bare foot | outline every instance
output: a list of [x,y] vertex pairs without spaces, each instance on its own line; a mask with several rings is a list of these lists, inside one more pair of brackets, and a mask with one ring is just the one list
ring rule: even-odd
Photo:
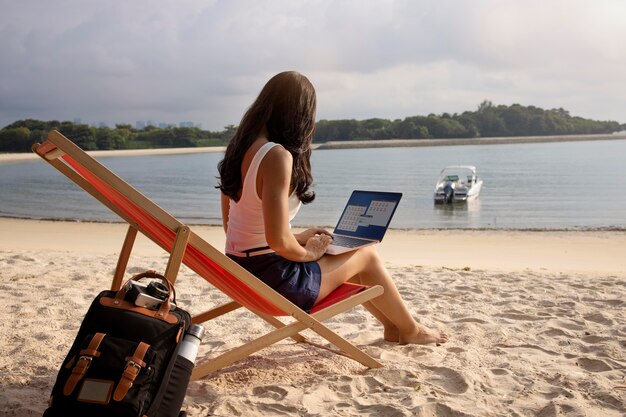
[[409,344],[419,344],[440,343],[444,343],[448,341],[448,336],[446,333],[428,328],[420,324],[417,324],[417,328],[415,332],[407,335],[400,335],[398,342],[400,345]]

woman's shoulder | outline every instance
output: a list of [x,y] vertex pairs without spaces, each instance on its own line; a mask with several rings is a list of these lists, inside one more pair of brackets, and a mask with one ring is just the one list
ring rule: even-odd
[[293,162],[293,158],[290,152],[281,145],[279,144],[274,144],[268,151],[265,157],[263,162],[267,162],[273,165],[274,163],[278,164],[283,163],[287,163],[291,164]]
[[283,178],[290,178],[292,169],[293,159],[292,155],[283,146],[273,146],[267,153],[261,162],[259,169],[260,176],[266,179],[270,179],[271,178],[282,182]]

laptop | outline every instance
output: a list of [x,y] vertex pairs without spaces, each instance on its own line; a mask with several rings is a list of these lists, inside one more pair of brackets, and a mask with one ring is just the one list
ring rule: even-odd
[[333,233],[333,242],[327,249],[326,254],[335,255],[355,250],[362,247],[379,243],[385,234],[403,193],[353,190]]

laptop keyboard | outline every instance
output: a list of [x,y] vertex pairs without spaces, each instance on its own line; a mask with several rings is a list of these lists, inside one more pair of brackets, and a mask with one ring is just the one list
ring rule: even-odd
[[369,241],[363,239],[355,238],[347,236],[343,236],[333,235],[333,240],[332,244],[340,246],[345,247],[351,248],[363,245]]

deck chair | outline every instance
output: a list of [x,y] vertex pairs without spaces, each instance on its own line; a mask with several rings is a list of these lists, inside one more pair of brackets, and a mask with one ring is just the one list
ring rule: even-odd
[[[310,314],[303,311],[193,232],[189,227],[175,218],[82,150],[58,131],[50,131],[44,143],[33,145],[33,151],[127,222],[129,226],[120,253],[111,285],[111,290],[118,290],[121,286],[136,236],[140,232],[170,254],[164,275],[174,284],[181,264],[185,265],[229,297],[232,301],[192,317],[194,323],[204,323],[243,306],[273,326],[275,330],[211,359],[200,358],[192,374],[192,379],[196,380],[286,338],[291,338],[298,342],[309,342],[300,332],[310,329],[339,349],[335,352],[354,359],[369,368],[381,368],[382,364],[328,328],[321,322],[384,293],[381,286],[367,287],[346,282],[314,307]],[[279,320],[279,316],[292,316],[287,322]]]

